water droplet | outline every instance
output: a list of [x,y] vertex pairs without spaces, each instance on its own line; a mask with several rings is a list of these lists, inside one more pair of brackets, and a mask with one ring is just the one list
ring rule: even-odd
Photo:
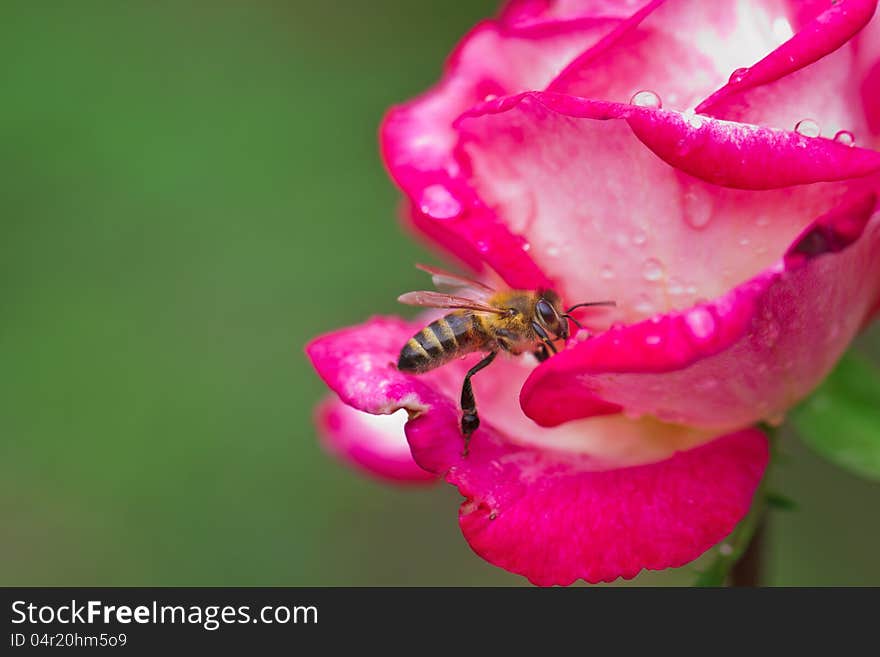
[[579,342],[585,341],[591,338],[592,334],[588,330],[584,329],[578,329],[574,335],[574,339]]
[[657,260],[652,258],[645,261],[643,265],[643,277],[648,281],[655,281],[659,280],[663,277],[664,271],[663,265]]
[[804,119],[795,124],[795,131],[799,134],[806,137],[818,137],[821,131],[818,123],[811,119]]
[[600,273],[600,277],[605,280],[609,280],[614,278],[614,272],[611,266],[606,265],[601,268]]
[[635,312],[642,316],[648,316],[654,313],[654,306],[650,297],[646,294],[642,294],[639,299],[639,301],[635,304],[633,308]]
[[667,290],[670,295],[675,296],[682,295],[685,291],[685,286],[681,280],[675,278],[671,278],[668,282]]
[[484,97],[484,101],[487,102],[497,99],[499,97],[495,94],[488,94]]
[[852,132],[845,130],[841,130],[836,133],[834,137],[834,141],[847,146],[854,146],[855,138]]
[[632,243],[637,246],[643,245],[647,240],[647,235],[643,232],[639,231],[632,236]]
[[521,247],[523,251],[528,252],[531,248],[531,244],[528,242],[524,242]]
[[709,337],[714,333],[716,324],[712,312],[703,307],[696,307],[685,314],[685,322],[692,335],[696,338],[701,339],[705,339]]
[[559,247],[555,246],[548,246],[546,250],[547,256],[552,257],[558,257],[560,253]]
[[650,90],[642,90],[633,95],[630,101],[631,104],[636,106],[654,109],[660,109],[662,106],[662,102],[658,94]]
[[739,240],[739,244],[742,246],[747,246],[751,243],[750,242],[749,238],[745,237]]
[[421,211],[425,214],[436,219],[451,219],[461,214],[462,208],[461,204],[446,187],[440,184],[434,184],[425,188],[422,193],[419,204]]
[[662,338],[658,335],[652,334],[645,337],[645,343],[652,346],[660,344]]
[[484,240],[476,240],[476,246],[479,253],[485,254],[489,252],[489,244]]
[[683,217],[686,223],[693,228],[699,230],[704,228],[709,224],[712,214],[712,208],[709,201],[700,197],[693,191],[686,191],[683,196],[683,208],[682,206]]
[[733,71],[729,79],[729,84],[736,84],[742,81],[742,80],[748,72],[749,68],[739,68]]
[[756,226],[761,227],[765,227],[770,224],[769,223],[769,218],[765,216],[761,216],[756,219],[755,224]]

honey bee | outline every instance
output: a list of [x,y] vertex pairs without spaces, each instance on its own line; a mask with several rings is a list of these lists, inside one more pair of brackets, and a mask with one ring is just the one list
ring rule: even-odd
[[458,357],[474,352],[488,352],[486,356],[466,373],[461,394],[461,429],[465,442],[465,455],[471,435],[480,425],[471,382],[471,377],[492,363],[501,350],[515,356],[530,352],[541,362],[557,352],[556,342],[569,339],[569,320],[579,327],[584,328],[570,313],[577,308],[592,306],[615,306],[613,300],[579,303],[562,312],[560,296],[553,290],[546,289],[532,290],[494,289],[480,282],[423,265],[415,265],[419,269],[431,274],[436,288],[456,292],[416,291],[401,295],[397,301],[410,305],[434,308],[447,308],[455,310],[429,324],[407,341],[400,351],[397,367],[400,371],[419,374],[435,369]]

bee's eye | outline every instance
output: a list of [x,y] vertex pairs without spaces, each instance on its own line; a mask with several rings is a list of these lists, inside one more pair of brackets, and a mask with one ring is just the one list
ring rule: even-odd
[[550,327],[554,326],[557,321],[557,315],[552,305],[544,300],[542,299],[537,302],[535,310],[538,317],[545,326]]

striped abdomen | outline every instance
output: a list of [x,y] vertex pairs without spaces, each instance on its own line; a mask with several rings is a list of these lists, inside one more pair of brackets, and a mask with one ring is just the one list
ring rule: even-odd
[[411,338],[402,348],[398,362],[398,370],[419,373],[425,372],[440,366],[459,356],[484,348],[488,339],[480,321],[472,312],[458,311],[449,314],[431,323]]

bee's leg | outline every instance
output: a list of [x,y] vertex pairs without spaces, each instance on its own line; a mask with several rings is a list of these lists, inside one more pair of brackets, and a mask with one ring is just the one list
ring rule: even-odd
[[476,404],[471,383],[471,377],[484,368],[491,364],[498,352],[494,350],[468,371],[464,380],[461,396],[461,406],[463,414],[461,422],[461,429],[465,439],[465,445],[463,456],[467,456],[469,442],[471,434],[478,428],[480,423],[476,408]]
[[550,354],[554,354],[558,353],[557,349],[541,326],[535,322],[532,322],[532,327],[535,332],[543,343],[534,353],[534,354],[540,363],[549,358]]

